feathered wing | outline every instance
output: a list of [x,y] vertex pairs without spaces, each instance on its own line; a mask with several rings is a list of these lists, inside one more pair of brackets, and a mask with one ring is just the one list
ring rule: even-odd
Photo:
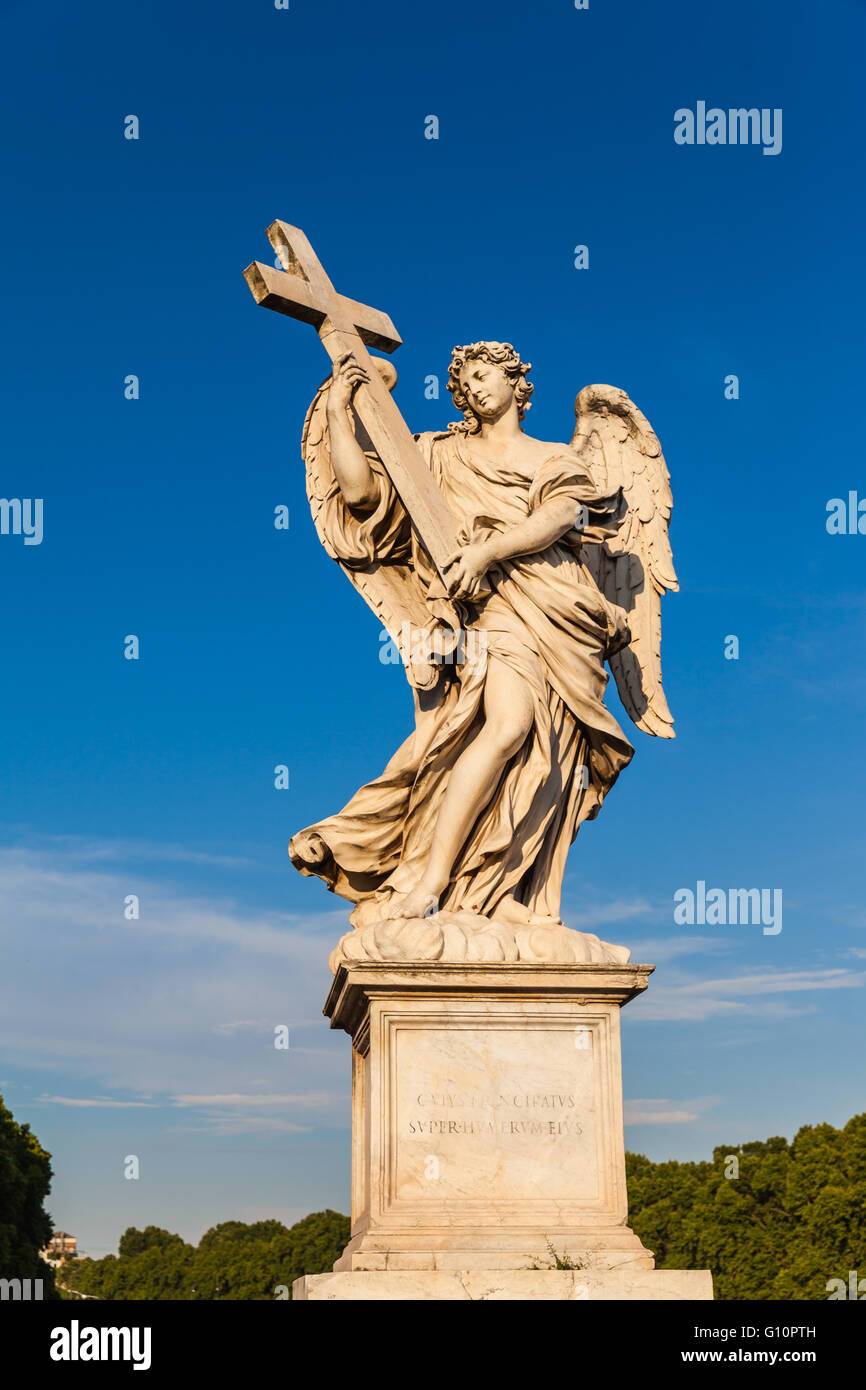
[[[374,544],[363,541],[363,523],[349,522],[350,536],[333,525],[335,495],[338,490],[330,458],[326,411],[330,376],[320,387],[307,413],[302,436],[302,453],[306,467],[306,486],[313,520],[323,548],[336,561],[386,630],[400,652],[409,682],[415,688],[428,689],[435,685],[442,669],[434,662],[419,659],[423,633],[431,628],[431,620],[422,589],[409,563],[409,543],[392,547],[387,559],[376,558]],[[391,391],[396,381],[396,373],[391,363],[373,358]],[[356,421],[359,441],[369,456],[373,454],[372,444],[364,438],[363,427]]]
[[678,588],[669,539],[669,526],[672,504],[670,477],[658,439],[646,418],[624,390],[606,385],[590,385],[581,390],[575,401],[576,427],[571,446],[579,452],[600,492],[611,494],[621,488],[626,508],[616,536],[598,544],[584,544],[581,555],[605,597],[625,610],[632,636],[630,644],[608,657],[622,702],[637,728],[663,738],[674,738],[673,720],[662,686],[661,657],[661,596]]

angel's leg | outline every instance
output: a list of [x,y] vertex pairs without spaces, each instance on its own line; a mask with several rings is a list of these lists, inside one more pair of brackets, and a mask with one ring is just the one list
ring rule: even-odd
[[533,724],[533,700],[526,682],[504,662],[491,655],[486,671],[484,695],[484,722],[476,737],[460,756],[451,772],[446,792],[438,814],[430,850],[424,867],[415,885],[407,894],[395,897],[388,915],[395,918],[422,917],[434,908],[448,883],[454,862],[476,820],[490,801],[505,765],[523,744]]

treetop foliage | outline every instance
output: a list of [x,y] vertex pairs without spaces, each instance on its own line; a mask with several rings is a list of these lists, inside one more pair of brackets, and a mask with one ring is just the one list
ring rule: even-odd
[[281,1285],[291,1290],[292,1281],[304,1274],[329,1271],[349,1240],[349,1219],[331,1210],[311,1214],[288,1229],[276,1219],[247,1224],[239,1221],[222,1222],[207,1231],[196,1246],[187,1243],[178,1235],[154,1226],[127,1229],[121,1238],[118,1256],[110,1255],[98,1260],[85,1259],[64,1267],[64,1278],[75,1291],[104,1299],[133,1300],[203,1300],[224,1299],[253,1301],[274,1300]]
[[841,1131],[828,1124],[801,1127],[791,1144],[779,1137],[714,1150],[712,1163],[652,1163],[641,1155],[626,1155],[631,1225],[656,1257],[657,1267],[713,1270],[716,1299],[750,1299],[804,1300],[827,1299],[827,1281],[837,1278],[847,1281],[850,1270],[866,1276],[866,1113],[852,1118]]
[[43,1206],[50,1187],[52,1172],[49,1155],[41,1146],[27,1124],[18,1124],[0,1098],[0,1279],[42,1279],[44,1298],[56,1298],[53,1269],[39,1258],[39,1251],[47,1246],[53,1231],[52,1219]]

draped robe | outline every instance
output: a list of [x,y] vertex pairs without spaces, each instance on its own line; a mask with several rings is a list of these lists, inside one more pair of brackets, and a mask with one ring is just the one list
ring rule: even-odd
[[300,872],[320,876],[331,890],[359,905],[350,919],[359,926],[382,915],[390,895],[410,889],[423,870],[452,767],[482,726],[486,655],[504,662],[523,679],[532,697],[534,720],[523,746],[507,761],[491,800],[481,809],[457,857],[439,908],[495,918],[498,903],[509,894],[533,911],[558,918],[566,855],[581,823],[597,815],[604,797],[635,751],[603,703],[606,655],[629,640],[625,613],[602,595],[580,558],[580,547],[615,534],[622,498],[600,495],[579,456],[566,446],[557,446],[541,464],[532,449],[506,468],[473,454],[471,436],[456,432],[417,435],[417,443],[460,525],[463,544],[512,530],[548,499],[569,497],[587,522],[542,551],[498,562],[488,575],[491,595],[476,602],[452,604],[379,460],[368,454],[381,491],[376,509],[364,517],[348,508],[334,479],[318,521],[333,554],[350,568],[375,561],[398,564],[425,605],[430,627],[462,625],[463,664],[444,665],[434,690],[416,692],[416,727],[376,779],[362,787],[339,813],[310,828],[327,846],[326,862],[306,863],[293,841],[289,853]]

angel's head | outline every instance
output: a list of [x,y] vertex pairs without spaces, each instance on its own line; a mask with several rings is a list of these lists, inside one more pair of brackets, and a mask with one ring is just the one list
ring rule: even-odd
[[492,341],[483,341],[454,348],[449,369],[447,386],[456,407],[463,412],[464,421],[451,423],[448,430],[467,434],[476,433],[484,421],[496,421],[515,403],[520,421],[524,418],[534,386],[526,379],[532,364],[523,362],[511,344]]

